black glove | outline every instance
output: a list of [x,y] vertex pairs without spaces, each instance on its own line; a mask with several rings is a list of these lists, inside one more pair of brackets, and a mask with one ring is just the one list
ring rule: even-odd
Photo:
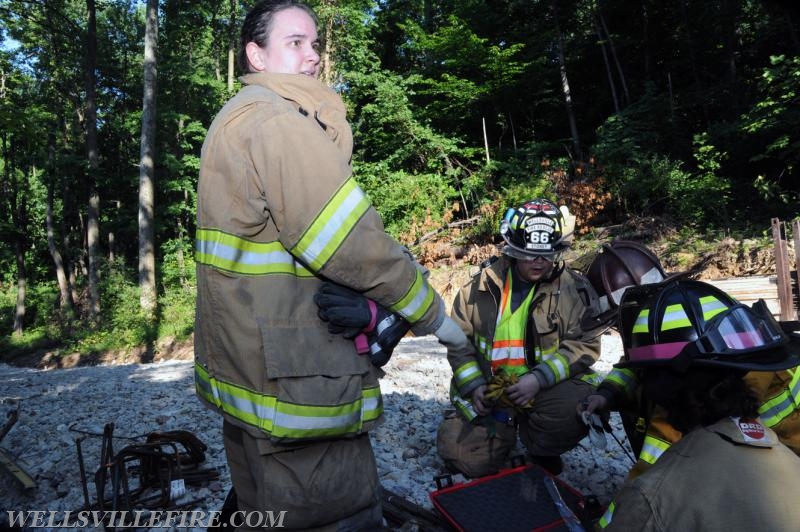
[[323,321],[328,322],[328,331],[333,334],[341,334],[344,338],[352,339],[369,327],[376,317],[372,312],[377,310],[375,304],[371,305],[366,297],[361,294],[343,286],[325,282],[314,296],[314,301],[319,306],[318,315]]
[[374,332],[369,335],[370,360],[375,367],[381,367],[389,361],[394,349],[399,342],[411,328],[410,324],[403,318],[397,314],[390,313],[384,308],[378,305],[378,321]]

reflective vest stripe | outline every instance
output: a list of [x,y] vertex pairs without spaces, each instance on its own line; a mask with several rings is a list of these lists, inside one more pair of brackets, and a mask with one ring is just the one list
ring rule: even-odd
[[800,407],[800,370],[789,370],[792,378],[787,389],[765,402],[758,409],[759,415],[763,424],[768,427],[773,427],[791,414]]
[[511,347],[524,347],[524,342],[522,339],[510,340],[496,340],[494,343],[494,347],[498,348]]
[[650,435],[646,435],[643,446],[640,454],[639,459],[649,464],[654,464],[663,453],[670,447],[670,443]]
[[459,389],[464,387],[467,384],[482,375],[478,363],[475,361],[471,361],[458,368],[454,373],[455,384]]
[[261,394],[211,377],[201,365],[195,363],[195,380],[197,395],[226,413],[273,436],[281,438],[303,439],[345,435],[359,432],[365,422],[377,420],[383,411],[382,399],[379,387],[371,387],[362,389],[362,397],[350,403],[330,406],[300,405],[280,401],[274,395]]
[[615,508],[615,503],[612,501],[607,508],[605,512],[601,517],[598,522],[599,528],[603,529],[610,525],[612,521]]
[[491,365],[493,370],[505,366],[521,366],[525,364],[525,351],[524,347],[502,348],[498,348],[495,343],[495,347],[493,350]]
[[351,176],[333,196],[296,244],[293,251],[305,261],[313,271],[319,271],[336,252],[361,217],[367,212],[370,207],[369,200]]
[[430,286],[425,280],[421,272],[417,270],[414,282],[407,294],[396,303],[389,307],[392,311],[405,317],[411,324],[415,323],[421,319],[435,301],[435,296],[434,292]]
[[625,368],[613,368],[605,377],[604,382],[608,381],[622,390],[629,394],[639,386],[632,370]]
[[196,233],[195,250],[195,261],[224,271],[245,275],[289,274],[301,277],[312,277],[312,273],[300,263],[277,241],[263,243],[250,241],[216,229],[204,228],[198,228]]

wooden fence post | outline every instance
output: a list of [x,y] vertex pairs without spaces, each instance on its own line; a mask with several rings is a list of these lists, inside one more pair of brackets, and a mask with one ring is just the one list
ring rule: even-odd
[[777,218],[772,218],[771,222],[772,232],[776,262],[776,267],[778,294],[780,305],[780,320],[787,321],[795,319],[795,314],[792,295],[791,284],[791,279],[788,266],[788,251],[786,243],[785,224]]

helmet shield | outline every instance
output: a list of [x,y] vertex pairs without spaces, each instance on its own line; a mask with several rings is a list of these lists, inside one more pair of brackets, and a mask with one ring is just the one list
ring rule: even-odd
[[509,208],[500,224],[500,233],[506,244],[502,250],[503,254],[517,259],[528,260],[538,257],[554,262],[558,260],[562,251],[569,246],[564,230],[564,219],[561,211],[552,201],[541,199],[535,199],[514,208]]
[[786,342],[787,338],[772,316],[762,316],[753,309],[744,305],[739,304],[716,316],[708,324],[704,333],[697,341],[698,350],[702,352],[723,355],[731,355],[740,352],[778,347]]

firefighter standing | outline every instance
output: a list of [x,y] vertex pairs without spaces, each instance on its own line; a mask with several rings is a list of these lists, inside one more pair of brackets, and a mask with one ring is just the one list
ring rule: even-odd
[[502,257],[495,257],[456,294],[451,315],[468,337],[470,344],[467,350],[448,349],[448,358],[452,369],[451,400],[458,414],[448,416],[439,427],[437,439],[438,452],[449,469],[474,477],[490,474],[499,469],[516,443],[517,433],[534,462],[557,474],[562,468],[560,455],[574,447],[588,432],[575,413],[574,405],[593,391],[597,376],[589,368],[600,355],[600,337],[595,331],[583,331],[580,324],[584,313],[596,298],[587,280],[561,262],[561,254],[569,245],[575,218],[548,200],[536,199],[508,210],[501,225],[501,234],[505,241]]
[[351,174],[352,134],[341,97],[317,80],[320,58],[315,15],[307,6],[291,0],[262,1],[248,13],[242,29],[239,62],[245,87],[224,106],[210,127],[202,149],[198,195],[196,251],[197,295],[195,338],[195,375],[197,393],[204,403],[222,414],[224,443],[240,511],[284,512],[282,524],[289,529],[320,530],[378,529],[382,522],[378,477],[368,432],[380,422],[383,408],[376,370],[368,357],[358,355],[353,341],[331,333],[318,316],[313,298],[324,279],[360,292],[408,321],[418,334],[434,333],[444,342],[467,343],[462,331],[445,315],[443,302],[396,242],[385,234],[380,218]]

